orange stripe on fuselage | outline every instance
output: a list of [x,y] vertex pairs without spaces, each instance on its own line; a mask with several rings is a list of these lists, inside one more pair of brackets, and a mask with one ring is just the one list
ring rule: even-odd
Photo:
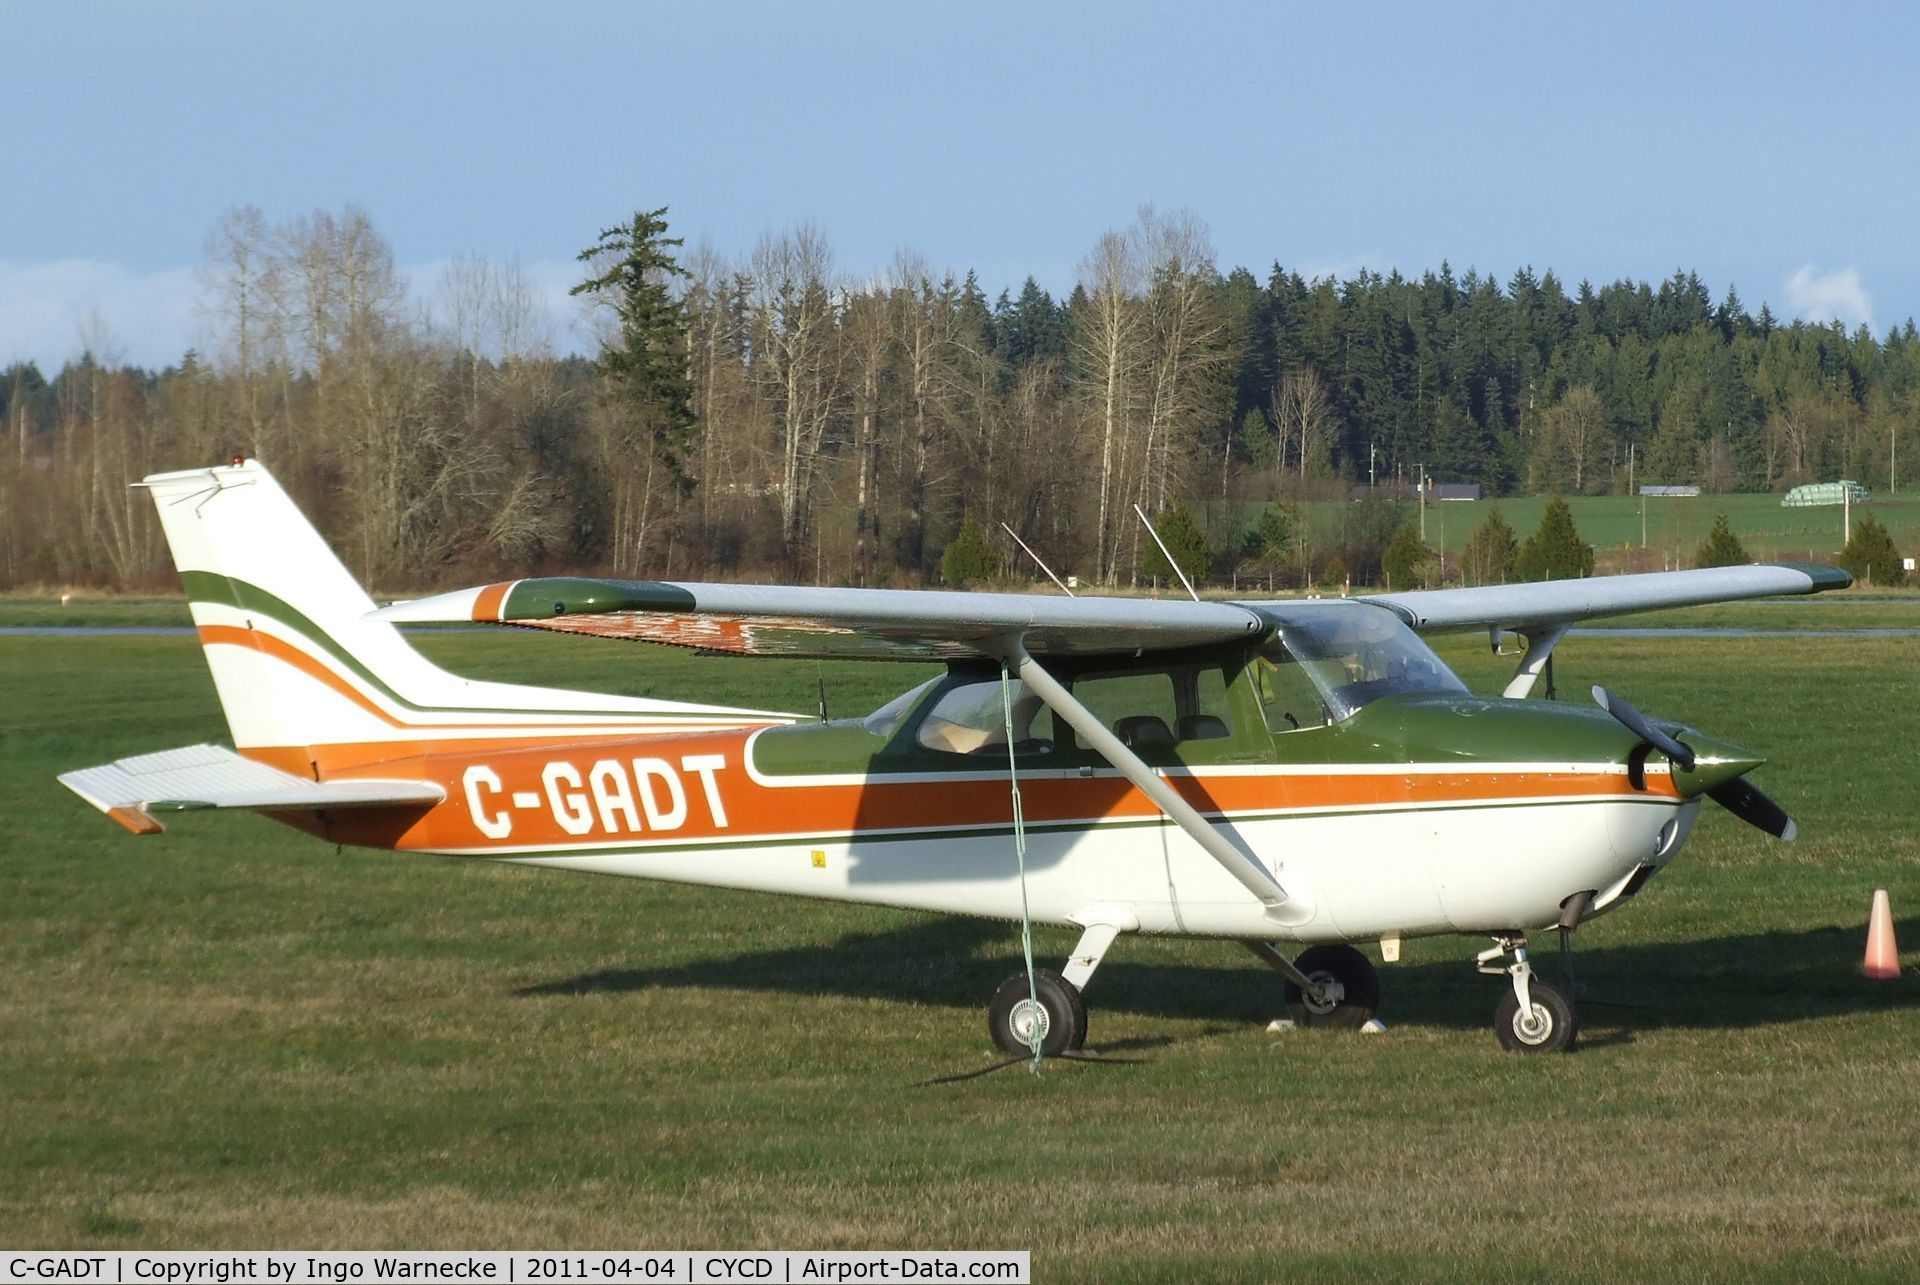
[[[1009,787],[1004,779],[934,781],[855,778],[803,785],[762,785],[744,769],[750,731],[728,731],[696,735],[630,738],[564,746],[503,744],[453,754],[436,745],[413,761],[384,763],[377,774],[432,780],[447,790],[447,801],[427,813],[406,817],[341,814],[334,838],[403,849],[466,850],[549,848],[721,842],[744,846],[798,835],[828,839],[885,834],[931,835],[1010,822]],[[1681,799],[1668,777],[1652,776],[1639,792],[1618,772],[1544,771],[1247,775],[1173,776],[1167,780],[1202,813],[1236,815],[1299,811],[1451,806],[1560,798],[1653,798],[1672,803]],[[1025,820],[1034,825],[1156,819],[1158,809],[1121,777],[1022,777]],[[651,794],[652,815],[640,795]],[[718,756],[719,766],[698,767]]]
[[[492,711],[473,711],[469,719],[459,722],[411,722],[388,712],[326,663],[296,645],[268,632],[225,625],[204,625],[197,629],[203,646],[226,645],[247,648],[280,661],[324,685],[387,726],[402,732],[470,731],[465,737],[348,742],[302,747],[240,747],[243,755],[304,777],[317,768],[323,776],[333,771],[421,756],[431,744],[434,754],[474,754],[517,743],[508,730],[522,737],[529,733],[543,733],[545,743],[623,739],[639,735],[666,735],[687,730],[663,714],[661,731],[649,733],[644,722],[586,723],[503,723],[488,720]],[[595,717],[589,710],[582,717]]]

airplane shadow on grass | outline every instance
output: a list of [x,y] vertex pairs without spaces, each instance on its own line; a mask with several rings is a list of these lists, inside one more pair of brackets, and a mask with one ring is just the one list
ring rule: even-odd
[[[1864,932],[1856,926],[1692,940],[1583,947],[1576,934],[1573,965],[1583,989],[1582,1024],[1591,1031],[1671,1027],[1732,1029],[1910,1007],[1916,994],[1911,975],[1895,982],[1867,980],[1860,971]],[[605,970],[523,988],[521,997],[552,997],[665,988],[703,988],[867,998],[980,1010],[1001,981],[1024,968],[1017,936],[1001,923],[954,919],[846,935],[831,944],[748,952],[670,966]],[[1263,1023],[1283,1014],[1282,979],[1229,941],[1218,942],[1219,964],[1129,961],[1129,941],[1123,938],[1111,951],[1087,992],[1098,1044],[1099,1013],[1105,1011],[1236,1024]],[[1416,1027],[1485,1028],[1505,981],[1476,974],[1471,962],[1478,940],[1461,936],[1457,958],[1380,966],[1383,1019]],[[1535,967],[1554,985],[1563,984],[1554,933],[1536,936]],[[1920,918],[1900,921],[1895,936],[1920,941]],[[1039,954],[1035,963],[1058,968],[1056,954]]]

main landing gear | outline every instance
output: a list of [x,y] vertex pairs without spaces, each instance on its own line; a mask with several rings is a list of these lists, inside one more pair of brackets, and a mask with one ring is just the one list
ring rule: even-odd
[[1287,979],[1284,993],[1289,1015],[1297,1026],[1360,1028],[1372,1018],[1379,1004],[1380,988],[1377,971],[1363,953],[1345,944],[1311,946],[1290,962],[1271,943],[1246,939],[1242,944]]
[[[1495,1009],[1494,1032],[1502,1048],[1514,1052],[1546,1052],[1570,1050],[1578,1035],[1578,1018],[1570,1002],[1556,989],[1534,975],[1523,936],[1497,937],[1495,946],[1479,954],[1475,962],[1480,973],[1511,978],[1511,985]],[[1514,958],[1512,963],[1501,962],[1509,954]]]
[[1030,1054],[1032,1038],[1037,1028],[1042,1044],[1042,1056],[1053,1057],[1077,1052],[1084,1047],[1089,1019],[1082,992],[1122,928],[1117,924],[1097,923],[1086,926],[1064,970],[1035,969],[1031,985],[1025,972],[1017,973],[999,985],[987,1009],[989,1033],[997,1047],[1012,1055]]

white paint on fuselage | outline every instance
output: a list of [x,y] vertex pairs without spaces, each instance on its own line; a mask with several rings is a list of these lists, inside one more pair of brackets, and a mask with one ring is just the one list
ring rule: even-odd
[[[1027,835],[1026,902],[1034,921],[1064,925],[1093,903],[1128,907],[1147,933],[1325,942],[1545,927],[1557,922],[1562,901],[1579,891],[1615,891],[1638,866],[1670,861],[1682,845],[1698,805],[1662,798],[1591,798],[1236,820],[1232,831],[1290,887],[1302,888],[1318,910],[1313,920],[1287,930],[1275,924],[1230,875],[1169,822],[1032,830]],[[1019,919],[1022,899],[1013,843],[1006,834],[963,834],[733,846],[728,848],[523,854],[501,859],[551,867],[995,918]],[[1656,860],[1658,833],[1679,814],[1679,838]]]

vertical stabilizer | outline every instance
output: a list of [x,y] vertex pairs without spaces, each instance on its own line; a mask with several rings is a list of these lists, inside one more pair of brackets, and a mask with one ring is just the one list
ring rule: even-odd
[[779,714],[462,679],[425,660],[391,624],[368,617],[376,606],[264,466],[248,460],[229,466],[153,475],[142,484],[152,492],[236,746],[252,756],[321,770],[327,762],[369,761],[411,751],[429,741],[538,737],[544,739],[684,731],[787,721]]

